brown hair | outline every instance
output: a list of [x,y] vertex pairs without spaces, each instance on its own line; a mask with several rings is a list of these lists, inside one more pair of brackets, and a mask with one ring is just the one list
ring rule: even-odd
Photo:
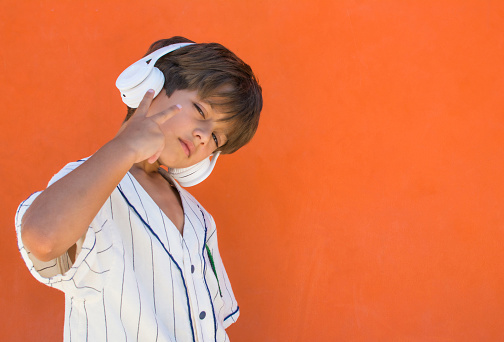
[[[257,129],[260,113],[262,109],[262,91],[250,67],[233,53],[219,43],[204,43],[185,46],[163,56],[154,65],[161,70],[165,77],[164,89],[169,97],[176,90],[197,90],[201,100],[209,104],[217,111],[228,115],[224,120],[230,122],[232,128],[227,135],[227,142],[217,149],[224,154],[229,154],[234,152],[250,141]],[[176,36],[171,38],[157,41],[151,45],[146,54],[147,55],[158,49],[175,43],[192,42],[188,39]],[[129,108],[126,120],[134,113],[135,109]]]

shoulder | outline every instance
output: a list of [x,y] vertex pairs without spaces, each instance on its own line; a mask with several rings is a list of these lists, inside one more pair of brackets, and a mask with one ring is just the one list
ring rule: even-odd
[[196,198],[190,193],[185,189],[177,185],[177,189],[179,192],[181,199],[185,204],[189,206],[194,210],[196,209],[202,212],[204,215],[213,220],[212,216],[210,214]]
[[178,190],[181,197],[182,198],[186,200],[193,205],[197,206],[203,209],[204,211],[203,207],[195,197],[189,192],[186,189],[179,186],[176,186],[177,190]]

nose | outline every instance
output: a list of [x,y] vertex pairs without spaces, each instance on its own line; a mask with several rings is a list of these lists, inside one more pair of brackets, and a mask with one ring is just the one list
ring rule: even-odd
[[209,122],[201,122],[201,123],[198,127],[194,129],[193,134],[193,135],[195,139],[195,144],[206,145],[210,141],[212,132],[212,128]]

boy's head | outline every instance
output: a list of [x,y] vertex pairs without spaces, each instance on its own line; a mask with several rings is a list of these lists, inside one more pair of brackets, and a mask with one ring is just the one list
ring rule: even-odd
[[[163,72],[165,79],[164,88],[169,98],[175,90],[196,90],[201,100],[212,106],[215,111],[226,114],[225,120],[229,122],[232,128],[227,136],[227,142],[217,149],[224,154],[233,153],[250,141],[256,131],[262,106],[262,91],[250,67],[233,53],[220,44],[214,43],[191,44],[162,56],[154,65]],[[194,43],[184,37],[171,37],[173,38],[160,40],[152,44],[146,54],[147,55],[165,46],[178,43]],[[134,113],[135,109],[129,107],[126,121]]]

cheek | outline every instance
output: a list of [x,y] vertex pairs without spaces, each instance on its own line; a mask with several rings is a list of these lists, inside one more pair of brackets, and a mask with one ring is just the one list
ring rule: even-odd
[[214,149],[210,146],[206,146],[204,147],[199,149],[198,153],[195,156],[198,160],[199,161],[203,160],[211,155],[214,151]]
[[176,138],[182,137],[186,139],[190,138],[192,133],[190,119],[189,121],[183,112],[179,112],[174,116],[166,121],[160,126],[167,139]]

